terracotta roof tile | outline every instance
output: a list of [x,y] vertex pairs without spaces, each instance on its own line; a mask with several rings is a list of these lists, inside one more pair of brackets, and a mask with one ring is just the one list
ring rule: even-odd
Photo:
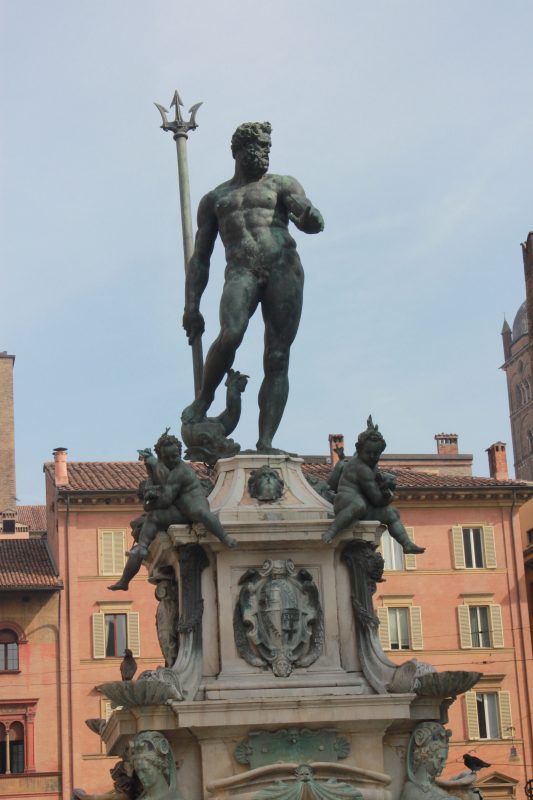
[[[533,483],[523,481],[497,480],[493,478],[439,474],[410,469],[394,468],[387,468],[385,464],[385,469],[396,476],[398,489],[465,489],[500,488],[513,487],[533,490]],[[304,464],[303,469],[304,473],[326,480],[331,471],[331,464]]]
[[[139,483],[148,476],[142,461],[134,462],[68,462],[68,485],[60,488],[66,491],[82,491],[86,492],[95,491],[137,491]],[[200,479],[208,477],[208,471],[203,463],[192,464]],[[54,481],[54,463],[46,463],[45,470]]]
[[31,532],[42,532],[46,531],[46,507],[43,505],[19,505],[16,509],[16,521],[21,524],[27,526]]
[[[146,478],[146,473],[142,462],[68,462],[69,485],[61,488],[67,491],[102,492],[109,491],[136,491],[140,481]],[[533,490],[533,483],[512,480],[502,481],[491,478],[437,474],[408,469],[395,468],[388,470],[396,476],[398,490],[421,489],[472,489],[497,488],[501,489],[514,487]],[[304,463],[303,468],[304,473],[326,480],[331,470],[331,465],[326,463]],[[209,474],[204,464],[194,463],[192,465],[200,478],[208,478]],[[45,469],[53,480],[54,474],[54,463],[47,463]]]
[[62,582],[56,573],[46,542],[41,539],[0,539],[0,590],[27,589],[58,589],[63,587]]

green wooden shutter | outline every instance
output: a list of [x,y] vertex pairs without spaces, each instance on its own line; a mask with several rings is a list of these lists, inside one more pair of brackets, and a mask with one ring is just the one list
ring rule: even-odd
[[127,617],[127,647],[132,650],[133,656],[140,656],[140,640],[139,617],[139,612],[128,612]]
[[377,610],[377,615],[380,623],[379,628],[379,638],[383,650],[390,650],[390,640],[388,616],[388,609],[385,607],[379,607]]
[[484,553],[485,559],[485,568],[496,568],[496,552],[495,545],[494,526],[483,526]]
[[472,648],[472,641],[470,619],[470,610],[468,605],[461,605],[457,607],[459,629],[460,645],[461,649],[468,649]]
[[498,695],[500,715],[501,739],[509,739],[513,738],[510,691],[508,691],[500,691]]
[[465,703],[468,739],[480,739],[477,709],[477,703],[476,692],[472,691],[465,692]]
[[493,648],[503,648],[504,646],[503,627],[501,606],[496,604],[491,604],[489,607],[490,614],[491,634],[491,644]]
[[[404,554],[404,566],[406,570],[416,570],[416,554]],[[408,536],[410,540],[414,542],[414,527],[406,527],[406,531]]]
[[93,656],[96,659],[101,659],[105,658],[105,615],[102,613],[96,613],[92,615]]
[[414,650],[422,650],[424,646],[423,647],[422,629],[421,608],[417,606],[411,606],[409,610],[410,614],[410,628],[411,648]]
[[454,557],[454,565],[456,569],[465,569],[465,560],[463,540],[463,530],[461,526],[452,526],[452,537]]

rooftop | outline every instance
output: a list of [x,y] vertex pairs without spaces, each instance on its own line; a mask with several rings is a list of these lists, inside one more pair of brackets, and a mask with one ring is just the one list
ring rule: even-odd
[[16,521],[21,524],[28,527],[30,533],[45,532],[46,530],[46,507],[43,505],[18,505],[16,508]]
[[[59,487],[61,491],[90,493],[95,492],[136,492],[140,481],[146,479],[146,472],[142,461],[134,462],[68,462],[68,485]],[[498,480],[487,477],[474,477],[467,475],[435,474],[413,469],[396,468],[388,470],[396,476],[398,490],[437,489],[471,489],[475,490],[517,488],[533,491],[533,483],[513,480]],[[303,468],[304,474],[325,480],[331,472],[331,463],[304,463]],[[204,464],[194,463],[192,465],[200,478],[209,478],[210,474]],[[46,463],[44,470],[54,482],[54,463]]]
[[5,590],[30,589],[37,590],[57,590],[62,588],[63,584],[58,575],[46,542],[42,539],[0,539],[0,591]]

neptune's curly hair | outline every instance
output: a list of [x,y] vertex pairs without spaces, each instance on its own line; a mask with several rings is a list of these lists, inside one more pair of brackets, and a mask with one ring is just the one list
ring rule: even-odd
[[231,141],[231,148],[234,158],[236,153],[251,142],[269,137],[272,131],[272,125],[268,122],[247,122],[238,126],[233,135]]

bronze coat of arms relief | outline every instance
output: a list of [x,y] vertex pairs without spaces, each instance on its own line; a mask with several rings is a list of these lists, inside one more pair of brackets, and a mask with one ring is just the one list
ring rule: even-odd
[[276,677],[286,677],[290,675],[294,667],[307,667],[316,661],[323,649],[323,618],[318,589],[309,572],[304,569],[297,570],[292,559],[282,560],[265,560],[261,568],[246,570],[239,582],[241,587],[234,614],[234,629],[236,646],[240,656],[251,665],[266,668],[270,667]]

